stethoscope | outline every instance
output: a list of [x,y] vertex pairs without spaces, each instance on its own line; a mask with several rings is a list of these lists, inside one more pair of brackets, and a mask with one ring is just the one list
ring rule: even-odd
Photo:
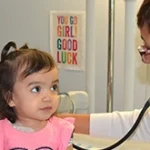
[[[138,116],[138,117],[131,129],[129,130],[127,134],[118,141],[110,146],[109,146],[105,148],[99,149],[100,150],[111,150],[119,146],[120,145],[129,138],[138,126],[143,116],[147,109],[150,105],[150,97],[145,104],[143,108]],[[73,148],[77,149],[78,150],[89,150],[78,146],[74,144],[73,143]]]

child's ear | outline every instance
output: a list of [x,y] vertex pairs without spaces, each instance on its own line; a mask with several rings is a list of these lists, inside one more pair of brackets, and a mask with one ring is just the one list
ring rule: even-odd
[[14,107],[15,106],[15,102],[14,104],[12,93],[9,91],[5,93],[4,96],[5,99],[7,103],[10,107]]
[[15,105],[14,101],[11,99],[10,98],[9,102],[6,103],[11,107],[14,107]]

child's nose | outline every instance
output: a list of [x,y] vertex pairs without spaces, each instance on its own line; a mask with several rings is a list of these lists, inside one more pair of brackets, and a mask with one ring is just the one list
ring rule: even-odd
[[55,94],[51,91],[47,91],[44,96],[43,100],[46,101],[51,101],[55,98]]

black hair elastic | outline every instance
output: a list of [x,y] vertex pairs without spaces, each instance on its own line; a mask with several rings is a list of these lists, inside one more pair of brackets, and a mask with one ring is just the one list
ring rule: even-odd
[[7,43],[4,47],[1,54],[1,62],[2,62],[6,59],[8,52],[12,46],[15,50],[17,48],[16,43],[12,41],[11,41]]

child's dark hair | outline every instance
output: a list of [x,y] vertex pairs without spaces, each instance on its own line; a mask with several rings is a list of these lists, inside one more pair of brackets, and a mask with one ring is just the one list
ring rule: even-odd
[[[39,71],[44,69],[48,69],[46,70],[49,71],[56,67],[56,65],[54,61],[52,56],[46,52],[35,49],[31,49],[26,45],[23,46],[19,49],[17,49],[16,44],[13,42],[8,42],[4,47],[1,53],[0,70],[0,115],[1,119],[7,118],[10,122],[14,123],[16,121],[17,117],[13,109],[8,104],[11,98],[18,71],[22,68],[25,68],[22,73],[20,77],[22,78],[26,78],[27,76],[31,74]],[[14,51],[9,52],[11,47],[15,49]]]

